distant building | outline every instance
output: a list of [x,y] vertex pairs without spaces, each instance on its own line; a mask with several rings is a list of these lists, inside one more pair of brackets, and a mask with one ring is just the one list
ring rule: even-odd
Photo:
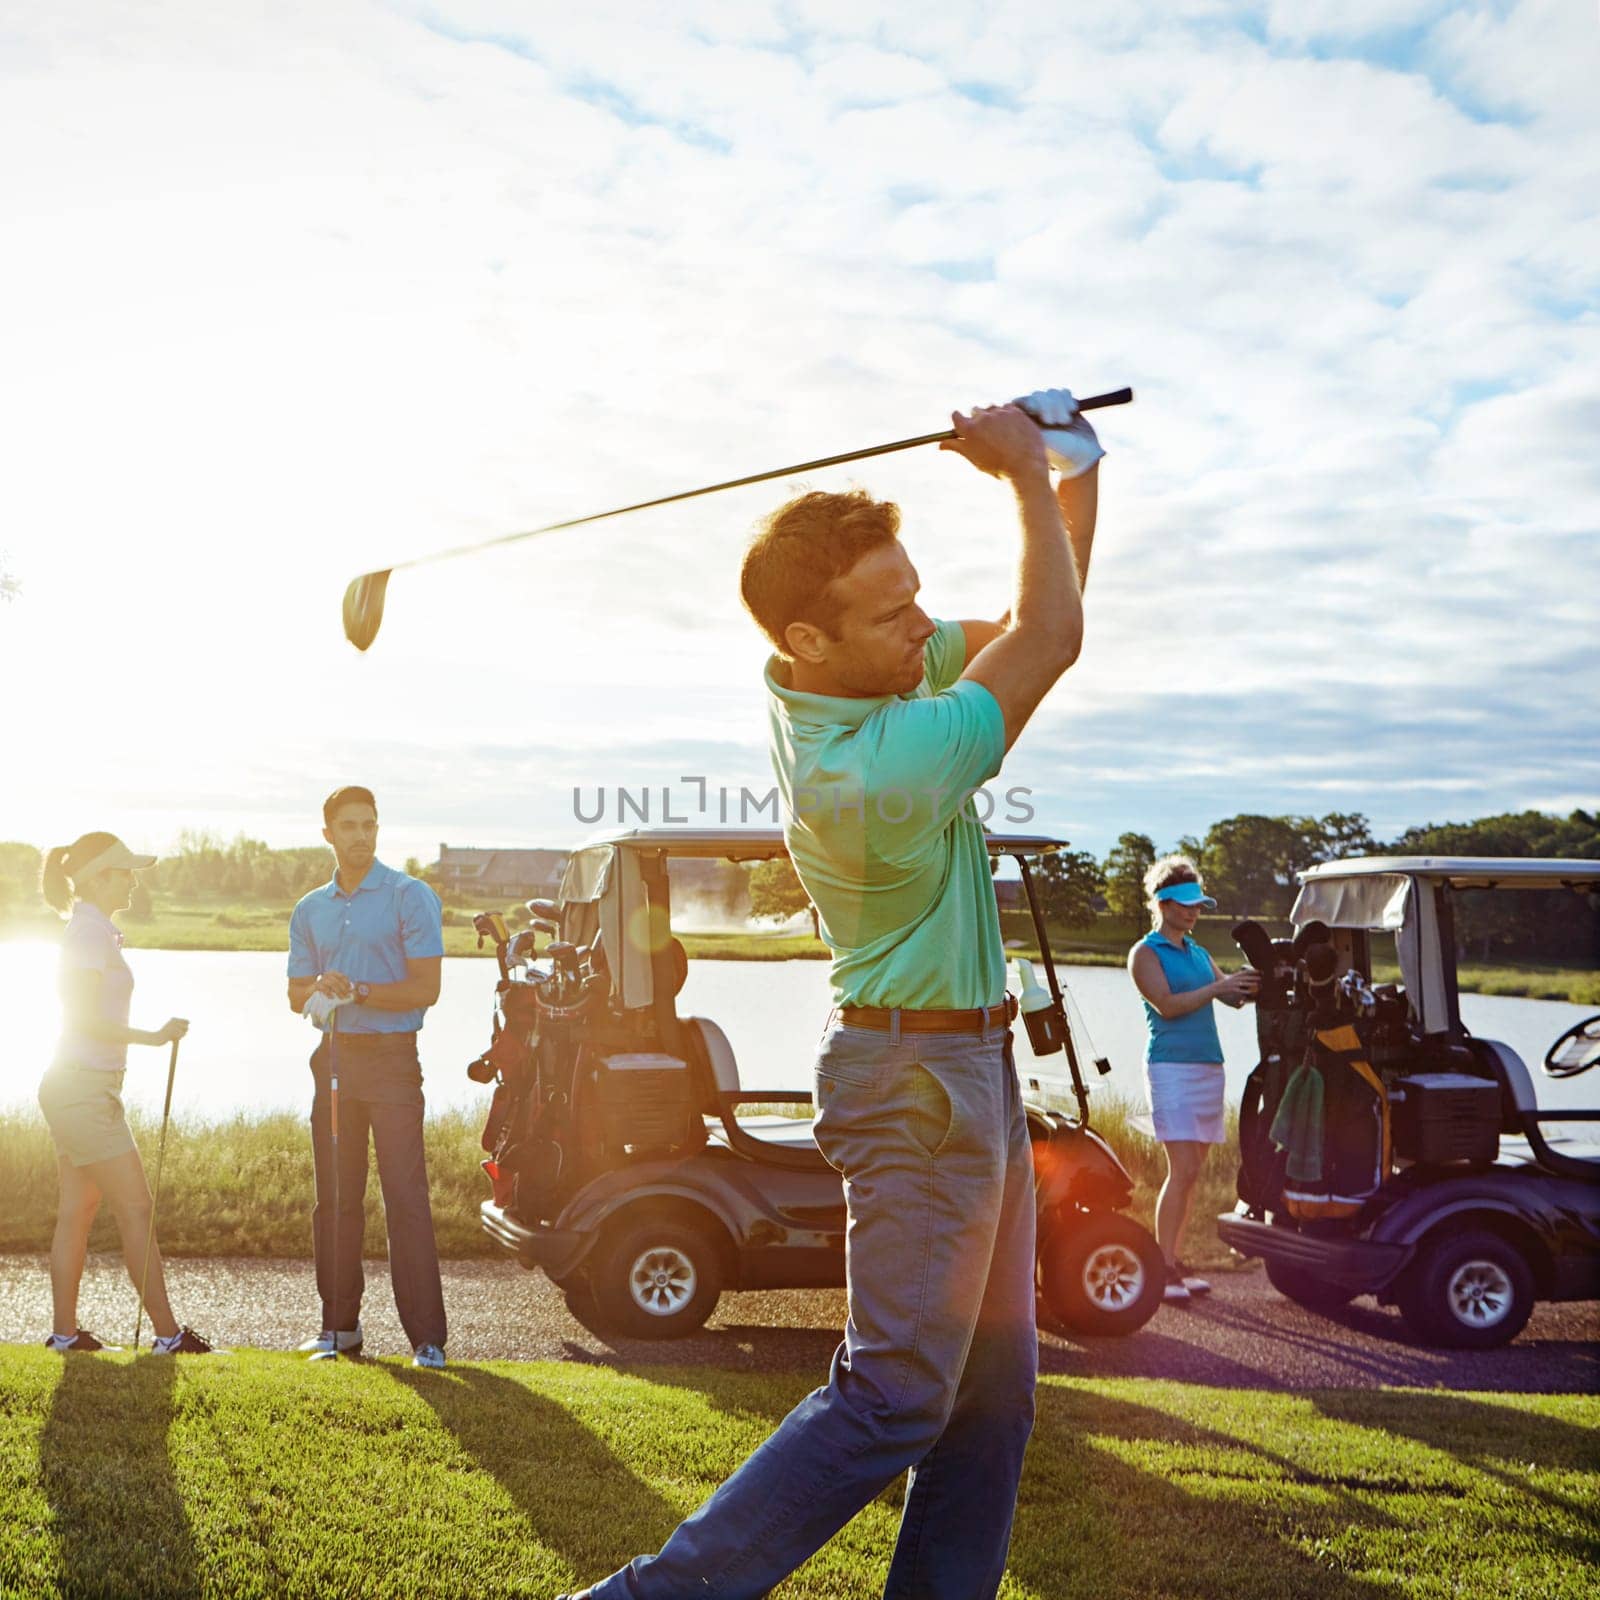
[[995,879],[994,886],[998,908],[1003,911],[1026,910],[1028,905],[1020,878]]
[[441,842],[438,861],[432,866],[441,893],[489,901],[555,898],[568,853],[551,849],[505,849],[453,847]]

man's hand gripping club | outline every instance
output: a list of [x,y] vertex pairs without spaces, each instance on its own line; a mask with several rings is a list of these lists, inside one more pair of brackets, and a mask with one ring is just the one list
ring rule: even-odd
[[[1087,569],[1096,513],[1097,464],[1103,452],[1089,425],[1079,416],[1069,391],[1042,391],[1027,397],[1028,411],[1019,403],[952,415],[958,438],[942,444],[988,474],[1010,481],[1017,498],[1023,540],[1013,605],[1004,629],[969,660],[963,676],[985,684],[1001,707],[1009,750],[1047,691],[1077,658],[1083,639],[1082,575]],[[1048,472],[1054,455],[1064,476],[1059,491],[1052,491]]]

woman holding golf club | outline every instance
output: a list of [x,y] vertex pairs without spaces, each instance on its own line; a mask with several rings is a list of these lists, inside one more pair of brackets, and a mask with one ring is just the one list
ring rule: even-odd
[[45,1345],[59,1352],[100,1350],[103,1343],[77,1325],[77,1300],[91,1225],[103,1199],[110,1204],[121,1238],[125,1263],[155,1330],[154,1350],[161,1354],[208,1353],[210,1343],[174,1320],[153,1233],[154,1205],[140,1156],[127,1123],[121,1098],[127,1045],[171,1045],[175,1065],[177,1041],[187,1033],[188,1021],[174,1017],[152,1032],[128,1024],[134,979],[122,954],[122,937],[111,918],[129,905],[136,871],[154,864],[154,857],[136,855],[111,833],[92,832],[47,854],[40,884],[47,903],[69,917],[62,943],[63,1032],[54,1062],[42,1077],[38,1097],[58,1153],[59,1206],[51,1253],[53,1329]]
[[1205,895],[1198,870],[1189,858],[1175,854],[1156,861],[1145,875],[1144,886],[1154,926],[1129,952],[1129,971],[1142,999],[1149,1030],[1146,1071],[1155,1134],[1167,1159],[1167,1175],[1157,1200],[1155,1233],[1167,1264],[1166,1301],[1181,1303],[1210,1289],[1209,1283],[1185,1267],[1179,1258],[1180,1244],[1209,1146],[1225,1141],[1224,1060],[1214,1014],[1214,1000],[1237,1007],[1253,996],[1260,977],[1248,969],[1225,977],[1207,950],[1192,937],[1203,908],[1215,908],[1217,901]]

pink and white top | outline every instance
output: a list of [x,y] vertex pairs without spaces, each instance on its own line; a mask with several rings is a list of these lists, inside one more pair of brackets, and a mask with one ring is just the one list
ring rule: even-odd
[[[93,1003],[96,1014],[106,1022],[128,1027],[134,978],[122,954],[123,936],[108,916],[96,906],[80,900],[75,903],[63,937],[60,960],[60,971],[63,994],[71,974],[85,970],[98,974]],[[93,1037],[72,1022],[66,1017],[55,1060],[57,1065],[121,1072],[126,1065],[126,1045],[109,1043]]]

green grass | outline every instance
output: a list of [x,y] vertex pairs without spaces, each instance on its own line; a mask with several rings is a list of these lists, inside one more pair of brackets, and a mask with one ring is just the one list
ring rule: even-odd
[[[168,1256],[234,1255],[298,1260],[310,1255],[310,1212],[313,1190],[309,1132],[303,1116],[281,1113],[239,1116],[219,1122],[175,1120],[169,1130],[159,1216],[160,1246]],[[428,1118],[425,1135],[433,1214],[440,1255],[447,1259],[498,1258],[503,1252],[480,1228],[478,1207],[490,1190],[480,1167],[482,1114],[455,1110]],[[31,1111],[0,1111],[0,1193],[11,1198],[0,1212],[0,1251],[48,1250],[56,1209],[56,1158],[43,1119]],[[1092,1103],[1093,1125],[1110,1140],[1136,1180],[1133,1214],[1149,1226],[1163,1170],[1159,1146],[1127,1126],[1132,1107],[1112,1097],[1097,1094]],[[1230,1111],[1229,1144],[1215,1147],[1204,1170],[1189,1232],[1188,1255],[1197,1263],[1223,1266],[1229,1258],[1207,1220],[1233,1205],[1237,1159],[1236,1115]],[[365,1254],[382,1260],[386,1249],[375,1163],[369,1175]],[[129,1118],[153,1183],[160,1120],[135,1113]],[[90,1248],[115,1250],[119,1242],[113,1222],[105,1213],[95,1222]],[[797,1108],[751,1105],[745,1115]]]
[[[386,1361],[318,1367],[279,1353],[178,1361],[154,1357],[59,1358],[37,1349],[0,1349],[0,1592],[8,1596],[364,1596],[552,1595],[650,1550],[734,1468],[811,1385],[815,1375],[656,1369],[641,1377],[577,1364],[471,1364],[436,1376]],[[1593,1397],[1338,1390],[1288,1395],[1129,1380],[1044,1379],[1002,1594],[1006,1600],[1200,1600],[1375,1600],[1526,1596],[1570,1600],[1592,1593],[1596,1498],[1593,1443],[1600,1405]],[[775,1594],[782,1600],[865,1600],[882,1592],[902,1490],[896,1483]]]

